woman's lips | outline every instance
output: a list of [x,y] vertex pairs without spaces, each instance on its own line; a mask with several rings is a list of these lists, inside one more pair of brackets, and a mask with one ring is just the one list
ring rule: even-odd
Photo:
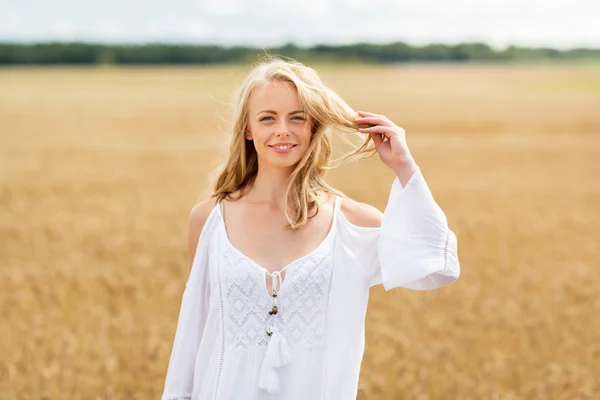
[[281,154],[285,154],[291,152],[296,146],[297,148],[297,144],[287,143],[280,143],[282,144],[270,145],[268,146],[277,153]]

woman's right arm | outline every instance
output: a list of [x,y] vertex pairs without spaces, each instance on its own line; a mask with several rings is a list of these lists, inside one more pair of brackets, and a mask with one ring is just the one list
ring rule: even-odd
[[195,363],[197,353],[203,333],[208,313],[210,290],[208,270],[208,249],[205,237],[206,229],[210,223],[209,218],[215,205],[215,199],[208,199],[194,206],[190,212],[188,234],[188,249],[190,268],[190,274],[183,293],[176,332],[169,363],[162,400],[179,400],[190,399],[192,395]]

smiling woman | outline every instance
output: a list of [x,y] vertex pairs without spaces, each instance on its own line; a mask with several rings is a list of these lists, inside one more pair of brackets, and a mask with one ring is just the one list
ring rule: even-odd
[[[279,176],[285,176],[285,193],[283,197],[283,212],[291,229],[299,228],[308,221],[309,211],[319,208],[318,192],[325,194],[343,194],[328,185],[323,176],[327,170],[350,160],[370,157],[376,153],[374,143],[368,135],[362,136],[358,130],[363,125],[357,122],[358,113],[354,110],[333,91],[323,84],[314,70],[299,63],[274,60],[259,65],[250,73],[238,91],[230,148],[230,156],[216,183],[215,194],[218,200],[230,200],[243,196],[257,178],[259,169],[269,175],[274,172]],[[335,131],[343,136],[351,135],[363,138],[363,144],[337,160],[331,160],[331,136]],[[291,150],[275,147],[283,145],[292,146]]]
[[[355,400],[364,345],[364,322],[370,287],[381,283],[386,290],[399,287],[421,290],[440,288],[458,279],[459,273],[456,238],[407,147],[404,131],[384,116],[353,110],[321,81],[314,70],[299,63],[273,59],[254,67],[239,91],[228,159],[216,182],[213,196],[194,206],[190,214],[189,233],[190,274],[183,295],[177,329],[167,373],[163,400],[255,400],[270,399],[293,400]],[[344,161],[376,154],[395,174],[384,214],[372,206],[354,201],[326,183],[324,172]],[[346,135],[366,135],[363,144],[339,159],[331,161],[331,135],[333,131]]]
[[[249,120],[249,125],[245,135],[245,139],[252,141],[259,161],[262,168],[273,168],[284,169],[286,174],[290,176],[294,167],[308,151],[311,140],[311,129],[313,122],[311,117],[303,110],[298,98],[297,89],[293,83],[273,80],[256,85],[250,98],[248,106]],[[287,157],[276,157],[283,154]]]

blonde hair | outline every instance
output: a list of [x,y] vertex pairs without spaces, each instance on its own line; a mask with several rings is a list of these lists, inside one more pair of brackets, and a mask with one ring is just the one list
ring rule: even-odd
[[[318,214],[319,192],[344,195],[327,184],[323,177],[326,171],[349,161],[367,158],[375,154],[376,150],[369,134],[360,145],[352,141],[348,134],[362,139],[363,134],[359,133],[355,118],[358,114],[336,93],[322,82],[315,70],[295,60],[286,60],[273,56],[269,56],[253,68],[237,92],[237,99],[234,105],[234,115],[228,160],[220,170],[211,197],[215,197],[219,200],[235,200],[241,198],[247,189],[252,186],[258,171],[258,158],[252,141],[246,139],[245,134],[249,128],[248,105],[251,93],[258,84],[272,80],[277,80],[293,84],[296,88],[299,100],[305,112],[311,116],[313,121],[311,128],[312,137],[308,150],[296,166],[288,181],[284,203],[285,216],[291,229],[297,229],[306,223],[309,218],[308,212],[315,206]],[[335,160],[331,160],[331,134],[337,132],[341,138],[352,147],[351,151]],[[287,214],[288,204],[293,211],[291,216]],[[231,195],[238,190],[240,194],[236,197]]]

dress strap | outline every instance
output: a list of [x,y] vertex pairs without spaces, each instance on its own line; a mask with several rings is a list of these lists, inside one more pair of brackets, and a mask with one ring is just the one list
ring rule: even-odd
[[341,204],[342,196],[336,194],[336,196],[334,206],[335,211],[338,211],[340,208]]
[[218,204],[220,208],[221,217],[224,218],[224,211],[223,204],[223,200],[220,200],[219,199]]

